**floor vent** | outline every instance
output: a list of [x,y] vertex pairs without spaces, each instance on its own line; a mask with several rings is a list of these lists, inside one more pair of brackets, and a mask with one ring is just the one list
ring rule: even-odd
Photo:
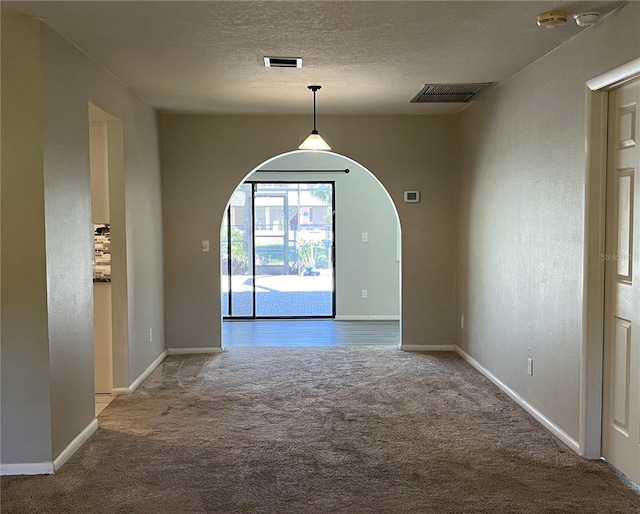
[[469,102],[492,85],[492,83],[473,83],[469,84],[426,84],[411,101],[411,103],[465,103]]
[[264,61],[265,67],[280,68],[302,68],[302,58],[292,57],[273,57],[265,56]]

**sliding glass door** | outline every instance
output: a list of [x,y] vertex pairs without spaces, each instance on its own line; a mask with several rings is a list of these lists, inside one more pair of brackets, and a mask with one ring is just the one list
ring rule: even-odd
[[253,302],[253,269],[254,265],[253,238],[253,214],[252,199],[253,193],[251,184],[244,184],[239,186],[232,196],[230,204],[225,214],[221,232],[221,273],[222,311],[225,316],[233,312],[235,316],[248,317],[253,316],[254,309]]
[[252,182],[243,184],[235,192],[225,215],[221,236],[222,261],[222,300],[223,316],[231,318],[280,318],[335,317],[334,182],[261,183]]

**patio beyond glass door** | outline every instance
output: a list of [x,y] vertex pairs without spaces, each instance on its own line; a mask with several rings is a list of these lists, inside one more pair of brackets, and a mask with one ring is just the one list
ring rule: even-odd
[[223,316],[229,316],[232,311],[234,316],[247,317],[252,317],[254,312],[253,297],[253,260],[254,256],[253,247],[253,222],[252,199],[253,193],[251,184],[244,184],[239,186],[232,196],[229,207],[224,216],[221,234],[221,278],[222,310]]
[[323,318],[335,316],[334,229],[334,186],[333,182],[295,183],[262,183],[252,182],[243,184],[235,192],[225,215],[221,235],[222,261],[222,302],[223,316],[229,318]]
[[255,252],[255,313],[256,317],[272,317],[292,315],[280,295],[284,292],[285,278],[289,276],[289,264],[287,238],[288,229],[286,225],[287,198],[286,193],[273,191],[261,192],[261,184],[256,184],[256,191],[254,195],[255,231],[254,230]]

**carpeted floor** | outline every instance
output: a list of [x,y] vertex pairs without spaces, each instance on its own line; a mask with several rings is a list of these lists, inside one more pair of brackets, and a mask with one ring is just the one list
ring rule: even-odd
[[118,397],[99,417],[100,429],[56,475],[35,477],[2,477],[1,508],[3,513],[455,513],[640,513],[640,496],[622,482],[605,462],[584,461],[554,438],[503,393],[453,353],[414,354],[383,347],[286,348],[233,349],[220,355],[169,357],[133,395]]

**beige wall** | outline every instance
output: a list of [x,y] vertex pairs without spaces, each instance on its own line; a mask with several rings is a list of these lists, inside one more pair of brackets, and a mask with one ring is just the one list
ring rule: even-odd
[[91,194],[91,218],[93,223],[110,223],[109,195],[108,129],[107,122],[98,122],[92,120],[92,113],[90,108],[89,114],[90,124],[89,136],[90,142],[90,172]]
[[[220,347],[220,327],[219,227],[224,209],[233,191],[249,172],[271,157],[291,151],[309,134],[309,116],[254,117],[248,116],[209,116],[164,114],[162,118],[163,154],[163,194],[165,241],[165,296],[167,312],[167,338],[169,347]],[[454,343],[455,204],[454,181],[457,159],[456,138],[457,125],[452,117],[392,116],[329,116],[319,118],[319,127],[335,152],[357,161],[374,174],[388,191],[398,208],[402,228],[403,260],[402,330],[404,344],[436,345]],[[418,189],[423,193],[420,204],[403,204],[403,190]],[[200,242],[204,238],[212,241],[210,254],[200,252]]]
[[[481,97],[461,114],[463,159],[459,183],[460,199],[457,314],[466,316],[466,330],[458,329],[458,345],[577,441],[579,430],[580,366],[582,337],[585,167],[585,81],[640,55],[640,3],[630,3],[621,10],[597,24]],[[534,358],[534,376],[527,375],[527,357]]]
[[27,20],[3,20],[1,35],[2,112],[1,123],[1,228],[2,232],[1,335],[1,419],[0,460],[3,464],[27,462],[39,463],[51,461],[51,424],[49,408],[49,351],[48,344],[46,272],[44,228],[44,186],[43,179],[41,77],[39,40],[40,26],[38,22]]
[[[93,245],[90,191],[89,140],[89,101],[122,120],[124,148],[124,167],[121,202],[111,217],[121,217],[126,225],[126,256],[120,256],[126,267],[128,314],[128,353],[123,360],[127,368],[118,379],[127,386],[141,374],[165,348],[163,296],[161,208],[158,128],[156,112],[80,51],[38,20],[2,19],[2,106],[2,160],[7,173],[2,176],[3,269],[2,302],[14,306],[15,312],[2,310],[2,464],[52,461],[94,419],[93,325],[92,278]],[[149,328],[153,328],[153,343],[148,340]]]
[[[51,29],[42,25],[41,45],[44,76],[44,149],[50,337],[53,445],[55,457],[93,417],[93,342],[92,266],[93,244],[91,212],[89,149],[89,102],[121,120],[124,133],[124,183],[125,203],[115,207],[126,218],[126,271],[128,314],[128,372],[125,386],[133,382],[165,348],[162,289],[162,235],[160,197],[159,144],[155,111],[126,89],[110,75]],[[153,328],[154,340],[149,342],[149,328]]]
[[43,77],[43,154],[45,189],[45,207],[51,403],[53,453],[54,459],[77,434],[93,420],[93,391],[88,386],[93,380],[92,232],[86,228],[91,219],[91,206],[88,149],[88,107],[83,95],[78,95],[75,89],[79,89],[73,65],[75,49],[42,24],[40,37]]

